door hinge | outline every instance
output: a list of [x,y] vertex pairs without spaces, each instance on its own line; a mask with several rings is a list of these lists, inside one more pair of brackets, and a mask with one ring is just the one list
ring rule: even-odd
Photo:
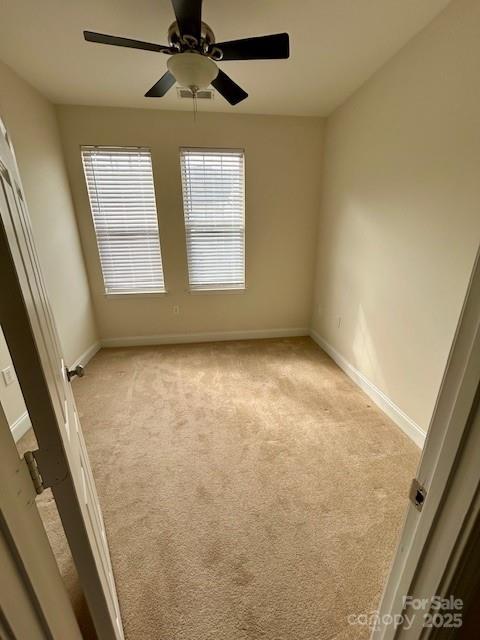
[[427,495],[427,491],[419,482],[415,477],[412,481],[409,494],[409,498],[414,505],[418,511],[421,511]]
[[28,451],[24,453],[24,458],[28,468],[35,490],[37,494],[41,494],[48,486],[45,484],[39,469],[37,460],[35,455],[38,451]]

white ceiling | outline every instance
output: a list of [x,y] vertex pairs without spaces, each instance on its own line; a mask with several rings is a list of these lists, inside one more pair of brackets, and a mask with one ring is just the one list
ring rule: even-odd
[[[217,41],[287,31],[290,35],[291,56],[289,60],[226,62],[218,65],[249,93],[249,98],[236,107],[231,107],[218,94],[212,103],[200,103],[201,110],[252,113],[310,115],[326,115],[343,101],[448,4],[450,0],[237,0],[204,0],[203,18],[214,30]],[[86,43],[82,34],[83,29],[167,44],[166,31],[174,18],[170,0],[0,0],[0,58],[55,103],[141,107],[164,109],[191,109],[190,101],[179,100],[174,89],[163,99],[147,99],[142,96],[166,70],[166,58],[164,54]]]

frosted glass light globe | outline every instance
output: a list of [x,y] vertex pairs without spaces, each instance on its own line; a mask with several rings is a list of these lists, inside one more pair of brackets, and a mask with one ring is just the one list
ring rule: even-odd
[[209,58],[197,53],[189,52],[185,52],[173,55],[168,59],[167,64],[168,69],[180,85],[186,88],[195,89],[206,89],[217,76],[219,71],[217,65]]

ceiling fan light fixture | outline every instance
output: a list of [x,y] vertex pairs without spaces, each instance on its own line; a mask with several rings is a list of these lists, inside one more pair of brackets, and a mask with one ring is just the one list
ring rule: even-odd
[[183,87],[188,88],[195,92],[199,89],[206,89],[218,75],[219,70],[216,64],[209,58],[198,53],[190,52],[185,52],[176,54],[170,57],[167,62],[168,69],[175,78],[178,84]]

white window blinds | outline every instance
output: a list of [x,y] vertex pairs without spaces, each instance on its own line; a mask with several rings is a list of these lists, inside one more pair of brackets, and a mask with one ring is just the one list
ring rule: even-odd
[[106,294],[165,292],[150,150],[141,148],[82,147],[82,158],[96,235]]
[[185,225],[190,289],[194,290],[219,289],[241,289],[245,288],[244,221],[244,152],[239,150],[190,149],[182,148],[180,152]]

